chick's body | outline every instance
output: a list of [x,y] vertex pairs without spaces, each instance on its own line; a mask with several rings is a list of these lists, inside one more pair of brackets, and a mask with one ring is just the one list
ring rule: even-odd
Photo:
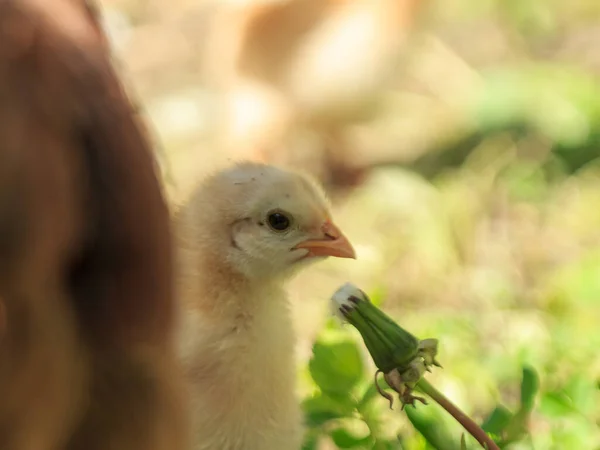
[[325,256],[354,257],[352,247],[330,220],[327,203],[319,188],[303,176],[268,166],[248,163],[220,172],[207,180],[177,215],[180,296],[182,301],[180,352],[188,380],[189,394],[193,410],[194,450],[293,450],[301,448],[302,416],[295,393],[294,334],[283,281],[303,266]]

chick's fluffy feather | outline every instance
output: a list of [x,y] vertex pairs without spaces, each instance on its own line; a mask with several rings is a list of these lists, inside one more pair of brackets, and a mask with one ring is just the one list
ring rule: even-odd
[[[182,332],[180,342],[180,352],[189,382],[189,394],[193,405],[195,442],[194,450],[294,450],[300,448],[302,435],[301,414],[295,393],[294,334],[283,281],[303,265],[290,256],[292,245],[314,234],[322,222],[329,219],[329,209],[324,194],[310,179],[298,174],[259,164],[245,163],[218,173],[206,180],[187,204],[178,211],[176,219],[178,239]],[[275,208],[290,212],[294,217],[294,229],[287,234],[273,233],[263,222],[264,213]]]

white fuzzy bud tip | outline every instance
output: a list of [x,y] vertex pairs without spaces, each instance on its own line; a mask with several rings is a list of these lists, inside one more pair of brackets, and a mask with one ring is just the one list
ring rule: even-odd
[[356,299],[365,301],[365,294],[356,286],[348,282],[343,285],[332,295],[330,305],[331,303],[332,314],[333,314],[339,317],[343,320],[345,320],[344,311],[348,312],[356,307]]

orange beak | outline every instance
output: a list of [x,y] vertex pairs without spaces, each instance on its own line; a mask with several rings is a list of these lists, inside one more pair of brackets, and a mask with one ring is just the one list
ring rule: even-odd
[[324,235],[323,239],[312,239],[302,242],[294,247],[297,249],[305,249],[310,250],[306,257],[315,256],[328,256],[357,259],[354,249],[348,240],[339,229],[339,228],[329,221],[327,221],[320,227]]

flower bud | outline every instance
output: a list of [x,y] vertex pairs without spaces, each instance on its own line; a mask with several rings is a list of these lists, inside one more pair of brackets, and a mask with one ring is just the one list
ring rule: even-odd
[[415,400],[426,404],[425,399],[412,395],[413,390],[424,374],[433,365],[441,367],[435,358],[437,354],[438,341],[434,339],[426,339],[421,341],[401,327],[373,304],[365,293],[350,283],[346,283],[335,292],[331,299],[332,305],[336,314],[356,328],[360,333],[367,348],[379,370],[375,375],[375,384],[380,394],[390,401],[390,408],[393,403],[393,398],[379,387],[377,380],[377,375],[381,370],[388,385],[397,392],[404,408],[406,404],[415,405]]
[[378,369],[385,373],[397,368],[401,371],[408,369],[410,364],[419,353],[419,340],[414,336],[403,329],[377,307],[371,303],[367,295],[362,291],[348,282],[337,290],[332,297],[332,302],[338,313],[348,322],[358,330]]

